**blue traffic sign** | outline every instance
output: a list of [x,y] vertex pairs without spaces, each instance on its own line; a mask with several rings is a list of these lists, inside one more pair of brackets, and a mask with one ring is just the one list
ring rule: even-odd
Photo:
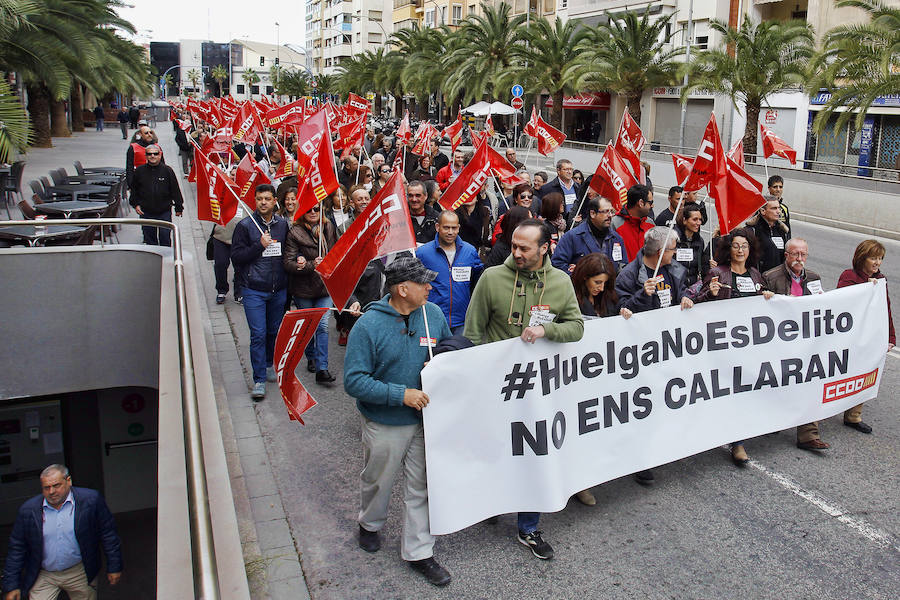
[[524,91],[523,86],[517,84],[513,86],[512,87],[511,92],[513,97],[520,97],[523,95]]

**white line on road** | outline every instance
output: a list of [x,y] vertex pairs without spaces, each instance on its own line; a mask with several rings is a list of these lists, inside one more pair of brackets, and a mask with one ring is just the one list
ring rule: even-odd
[[899,351],[895,349],[891,349],[888,353],[888,355],[894,357],[892,358],[900,359],[900,351]]
[[[750,460],[748,465],[764,474],[783,487],[811,504],[829,516],[834,518],[851,528],[861,535],[883,547],[888,547],[900,553],[900,545],[894,543],[893,535],[880,529],[861,518],[850,515],[844,510],[813,492],[805,489],[787,475],[770,469],[755,460]],[[725,450],[730,452],[729,446],[722,446]]]

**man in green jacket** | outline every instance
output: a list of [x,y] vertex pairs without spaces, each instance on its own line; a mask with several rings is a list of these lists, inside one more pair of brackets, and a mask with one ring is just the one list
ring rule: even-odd
[[[552,342],[573,342],[581,339],[585,327],[570,277],[552,266],[548,255],[551,238],[550,230],[540,220],[528,219],[519,224],[512,236],[512,252],[503,264],[485,270],[478,282],[467,311],[464,335],[477,345],[518,337],[526,343],[533,343],[541,336]],[[553,550],[537,529],[540,513],[518,513],[518,541],[530,548],[535,556],[541,559],[553,558]]]

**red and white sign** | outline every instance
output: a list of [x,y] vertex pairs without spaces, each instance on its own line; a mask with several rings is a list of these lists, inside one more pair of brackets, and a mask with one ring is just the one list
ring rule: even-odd
[[[565,96],[563,100],[563,108],[572,109],[601,110],[608,110],[610,107],[610,95],[606,92],[591,92],[587,93],[582,93],[575,96]],[[554,103],[552,96],[546,101],[545,106],[552,107]]]
[[312,308],[290,311],[284,315],[276,339],[274,354],[274,362],[279,389],[290,418],[304,424],[301,415],[309,409],[317,404],[295,375],[295,371],[306,347],[316,331],[317,327],[327,308]]
[[854,377],[847,378],[824,384],[822,404],[842,399],[855,394],[872,387],[877,383],[879,369],[876,369],[871,372]]
[[767,109],[764,114],[764,121],[766,125],[773,125],[777,123],[778,113],[777,109]]
[[511,105],[513,109],[519,110],[523,108],[524,104],[524,102],[521,97],[514,97],[511,101]]

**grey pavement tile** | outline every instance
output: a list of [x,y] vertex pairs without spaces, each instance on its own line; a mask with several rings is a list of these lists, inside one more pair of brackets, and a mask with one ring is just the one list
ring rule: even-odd
[[236,423],[248,421],[250,422],[257,423],[257,416],[254,407],[250,406],[231,407],[229,410],[232,422],[236,424]]
[[263,453],[263,454],[244,455],[241,459],[242,469],[246,476],[255,475],[259,475],[271,473],[271,471],[267,455]]
[[292,547],[283,547],[265,551],[264,554],[266,558],[267,570],[267,574],[269,582],[289,580],[296,582],[302,581],[302,570],[298,559],[296,553]]
[[250,500],[251,511],[255,520],[259,522],[278,519],[283,519],[285,515],[280,495],[274,495],[257,497]]
[[259,436],[260,432],[259,427],[255,419],[252,420],[246,419],[239,421],[232,420],[232,426],[235,437],[239,439]]
[[257,535],[259,542],[259,547],[263,551],[281,546],[289,546],[293,547],[293,541],[288,524],[285,520],[271,520],[271,521],[256,522]]
[[245,476],[245,480],[249,498],[253,498],[262,496],[278,494],[278,487],[271,473],[266,474],[252,475]]
[[248,437],[238,438],[237,445],[242,457],[258,454],[265,454],[266,451],[264,442],[262,437],[257,433],[254,437]]
[[288,580],[273,581],[268,584],[268,596],[270,600],[308,600],[310,597],[307,589],[305,583]]

